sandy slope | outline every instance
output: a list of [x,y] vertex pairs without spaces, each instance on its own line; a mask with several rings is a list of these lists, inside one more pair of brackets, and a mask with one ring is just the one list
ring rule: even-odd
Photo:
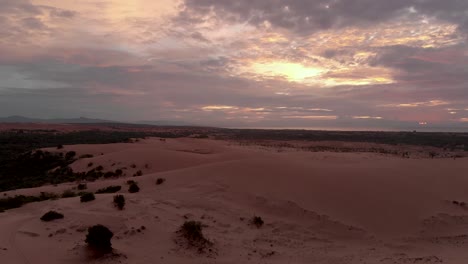
[[[468,201],[468,159],[406,159],[390,156],[356,153],[314,153],[298,151],[277,152],[262,148],[236,146],[227,142],[196,139],[170,139],[164,142],[154,138],[131,144],[89,145],[67,146],[63,151],[74,150],[80,155],[93,153],[94,157],[79,160],[73,164],[74,170],[88,170],[88,164],[101,165],[107,170],[123,168],[128,177],[87,183],[91,190],[117,184],[122,185],[127,201],[126,210],[118,211],[112,205],[113,194],[99,194],[96,201],[81,204],[78,197],[29,204],[23,207],[0,214],[0,263],[92,263],[84,246],[85,227],[100,223],[108,226],[114,233],[113,246],[120,257],[93,261],[98,263],[370,263],[465,263],[468,259],[468,208],[453,204],[453,200]],[[200,220],[208,226],[203,231],[214,244],[211,254],[201,254],[177,245],[178,238],[175,232],[186,219]],[[75,187],[76,183],[7,192],[9,194],[36,194],[42,191],[60,192]],[[47,223],[39,221],[40,216],[49,210],[64,212],[65,219]],[[129,179],[137,180],[142,190],[135,194],[128,194],[125,182]],[[247,222],[255,214],[265,219],[265,225],[258,230]],[[154,181],[161,176],[168,180],[158,187]],[[136,170],[143,170],[144,176],[130,177]],[[136,231],[144,225],[146,230]]]

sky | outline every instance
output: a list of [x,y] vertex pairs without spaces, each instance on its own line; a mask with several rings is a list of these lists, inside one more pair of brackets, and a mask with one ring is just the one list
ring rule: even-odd
[[468,127],[468,0],[170,0],[0,0],[0,116],[19,115],[42,118],[90,117],[123,121],[154,120],[171,120],[203,125],[234,127],[309,127],[378,128],[388,129],[408,127]]

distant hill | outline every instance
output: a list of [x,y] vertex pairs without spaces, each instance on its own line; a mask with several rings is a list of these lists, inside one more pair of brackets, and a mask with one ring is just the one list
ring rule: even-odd
[[148,121],[126,122],[120,122],[111,120],[97,119],[88,118],[84,117],[74,118],[50,119],[31,118],[22,116],[11,116],[7,117],[0,117],[0,123],[34,123],[57,124],[63,123],[68,124],[103,124],[107,123],[118,124],[136,124],[158,126],[196,126],[196,125],[188,123],[181,121],[171,121],[167,120],[153,121]]
[[158,126],[197,126],[197,125],[181,121],[180,121],[161,120],[157,121],[138,121],[134,123],[138,124],[142,124]]
[[84,124],[97,123],[119,123],[121,122],[106,120],[98,119],[94,119],[83,117],[78,118],[60,119],[46,119],[32,118],[21,116],[10,116],[8,117],[0,118],[0,123],[49,123],[53,124],[64,123]]

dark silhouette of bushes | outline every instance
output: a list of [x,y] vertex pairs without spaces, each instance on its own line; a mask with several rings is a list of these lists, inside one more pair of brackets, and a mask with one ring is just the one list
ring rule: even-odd
[[165,178],[158,178],[156,181],[156,185],[160,185],[164,183],[166,180]]
[[88,192],[81,194],[80,201],[83,202],[87,202],[95,200],[95,195],[92,193]]
[[64,198],[76,197],[77,195],[76,193],[71,190],[66,190],[62,193],[61,197]]
[[123,210],[123,209],[125,205],[125,197],[122,195],[115,195],[113,200],[114,204],[118,209]]
[[122,187],[120,186],[108,186],[108,187],[100,189],[96,191],[96,194],[110,193],[114,193],[120,191]]
[[76,156],[76,152],[74,151],[70,151],[65,154],[65,159],[67,160],[71,160]]
[[262,218],[257,216],[255,216],[250,220],[252,221],[250,221],[252,225],[256,226],[258,228],[262,227],[264,223],[264,222]]
[[117,169],[115,172],[115,176],[119,176],[123,175],[123,170],[121,169]]
[[50,211],[46,213],[40,218],[40,220],[48,222],[53,220],[60,219],[64,218],[64,215],[55,211]]
[[59,198],[57,197],[59,196],[53,193],[47,193],[43,192],[38,196],[30,196],[18,195],[13,197],[9,197],[0,199],[0,211],[4,211],[10,209],[18,208],[25,204],[33,202],[38,202],[48,200],[55,199]]
[[85,183],[80,183],[79,185],[78,183],[77,189],[79,190],[83,190],[87,189],[87,184]]
[[135,182],[133,183],[129,186],[128,192],[129,191],[130,193],[134,193],[139,192],[140,189],[137,183]]
[[140,170],[139,170],[132,176],[142,176],[143,174],[144,173]]
[[110,178],[116,176],[114,172],[109,171],[109,172],[104,173],[104,178]]
[[69,165],[76,158],[76,154],[70,153],[67,156],[62,153],[52,153],[45,151],[34,151],[37,149],[49,147],[56,147],[65,145],[86,144],[103,144],[123,142],[129,138],[143,138],[148,136],[171,137],[177,137],[186,136],[191,132],[183,131],[176,133],[145,132],[105,131],[86,131],[59,133],[55,130],[14,130],[0,131],[0,192],[14,189],[38,187],[47,183],[51,183],[55,184],[87,179],[85,175],[74,173],[69,169],[59,170],[51,176],[49,172],[56,168],[63,168]]
[[88,245],[92,249],[103,253],[112,251],[111,237],[112,238],[113,237],[113,233],[106,227],[102,225],[96,225],[89,228],[88,229],[88,233],[86,237],[85,241]]
[[206,238],[205,237],[202,232],[203,226],[201,222],[195,221],[187,221],[179,228],[178,233],[185,239],[189,246],[198,247],[199,251],[203,251],[204,247],[211,246],[213,243]]
[[127,184],[130,185],[136,183],[134,180],[127,180]]

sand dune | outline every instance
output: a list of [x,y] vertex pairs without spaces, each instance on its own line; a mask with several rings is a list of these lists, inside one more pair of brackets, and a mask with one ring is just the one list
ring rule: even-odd
[[[100,164],[106,171],[122,168],[126,176],[116,179],[107,179],[88,183],[89,190],[94,190],[111,185],[120,185],[128,203],[123,211],[116,210],[112,203],[113,194],[98,194],[96,201],[81,204],[78,197],[33,203],[0,214],[0,263],[142,263],[389,263],[466,263],[468,252],[465,248],[468,241],[468,208],[460,204],[468,199],[467,185],[468,159],[406,159],[378,154],[307,152],[295,150],[277,152],[272,149],[250,146],[239,146],[228,142],[200,139],[169,139],[165,141],[153,138],[133,143],[65,146],[62,151],[75,150],[79,155],[90,154],[94,157],[77,160],[71,167],[76,171],[85,171]],[[87,226],[103,223],[114,232],[113,247],[118,255],[104,259],[90,260],[84,242]],[[204,254],[178,245],[176,232],[183,222],[192,219],[207,224],[204,233],[214,244],[211,252]],[[35,194],[43,191],[60,193],[64,190],[76,187],[76,182],[58,185],[11,191],[4,195]],[[61,211],[65,219],[45,223],[38,219],[49,210]],[[126,183],[128,179],[136,180],[141,188],[140,193],[128,194]],[[261,216],[265,223],[260,229],[250,225],[248,220],[255,215]],[[165,184],[155,185],[156,178],[166,178]],[[143,176],[131,177],[137,170],[142,170]]]

